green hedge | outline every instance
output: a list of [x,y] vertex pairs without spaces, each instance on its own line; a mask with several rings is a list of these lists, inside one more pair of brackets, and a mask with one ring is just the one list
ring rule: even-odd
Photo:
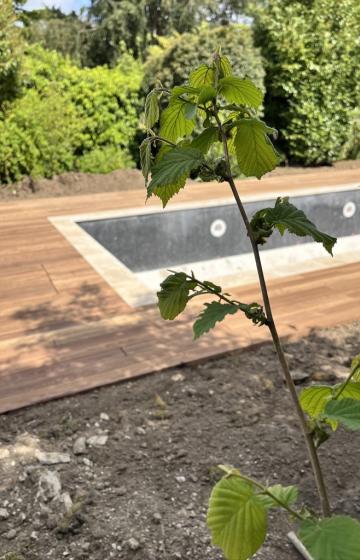
[[265,82],[267,94],[265,102],[267,122],[280,130],[280,144],[289,161],[304,164],[330,163],[340,158],[351,135],[354,108],[360,105],[360,0],[273,0],[255,18],[256,39],[265,58],[266,76]]
[[142,79],[142,66],[126,53],[115,68],[100,67],[92,69],[82,69],[60,55],[36,46],[29,48],[24,60],[22,95],[0,116],[0,180],[7,182],[17,180],[26,175],[50,177],[54,174],[69,170],[108,172],[118,167],[134,165],[128,150],[136,131],[140,106],[139,90]]
[[18,76],[21,59],[21,41],[20,30],[16,23],[16,18],[13,6],[13,0],[2,0],[0,6],[0,109],[6,101],[10,100],[17,94],[18,86]]
[[249,26],[237,24],[222,26],[215,26],[204,24],[196,32],[159,38],[159,45],[150,48],[145,68],[144,89],[148,90],[155,84],[156,80],[160,80],[164,86],[170,88],[184,83],[192,69],[209,60],[209,56],[220,46],[222,54],[230,58],[235,74],[248,75],[258,86],[263,87],[264,70],[259,49],[254,47],[252,30]]

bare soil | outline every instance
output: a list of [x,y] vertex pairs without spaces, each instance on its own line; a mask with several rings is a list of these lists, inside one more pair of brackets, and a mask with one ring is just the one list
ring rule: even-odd
[[[140,171],[136,169],[123,169],[107,174],[92,174],[72,172],[53,177],[52,179],[35,179],[28,177],[17,183],[0,186],[0,200],[26,199],[67,196],[96,193],[124,191],[144,188],[144,180]],[[273,176],[292,174],[309,173],[316,171],[330,171],[334,169],[355,169],[360,168],[360,160],[342,161],[336,162],[333,166],[313,167],[279,167],[268,175]]]
[[[316,509],[318,505],[312,475],[296,419],[280,374],[272,345],[268,343],[198,364],[179,367],[129,382],[106,387],[80,395],[36,406],[0,416],[0,554],[15,553],[10,559],[41,560],[49,559],[132,560],[222,560],[221,552],[211,546],[205,519],[207,502],[217,476],[214,467],[220,463],[233,464],[250,476],[268,483],[299,484],[301,492],[301,500]],[[360,323],[316,332],[297,343],[286,343],[286,350],[292,369],[309,376],[298,389],[316,380],[326,381],[345,375],[352,357],[359,352]],[[319,450],[335,511],[360,516],[360,435],[340,430]],[[270,515],[270,535],[263,549],[255,556],[259,560],[301,560],[285,538],[290,525],[285,515],[275,513]]]

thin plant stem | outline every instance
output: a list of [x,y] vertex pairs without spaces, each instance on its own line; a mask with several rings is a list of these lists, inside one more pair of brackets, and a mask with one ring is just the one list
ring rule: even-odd
[[222,126],[215,103],[214,102],[213,113],[219,128],[222,137],[224,153],[227,171],[227,175],[226,179],[230,186],[241,216],[245,225],[251,244],[254,256],[265,310],[267,319],[267,325],[270,331],[275,348],[282,371],[299,420],[300,427],[304,437],[314,476],[320,500],[322,512],[325,517],[329,517],[331,513],[329,500],[324,478],[316,448],[313,440],[308,428],[307,422],[299,401],[296,390],[282,346],[277,330],[273,316],[259,251],[257,243],[254,234],[231,173],[231,167],[226,135]]
[[353,370],[352,370],[344,383],[340,386],[339,390],[335,395],[333,398],[333,400],[337,400],[344,391],[355,375],[356,374],[360,372],[360,366],[355,366]]

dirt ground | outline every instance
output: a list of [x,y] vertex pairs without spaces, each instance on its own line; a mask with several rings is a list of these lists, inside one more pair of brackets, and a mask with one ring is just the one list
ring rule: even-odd
[[[72,172],[53,177],[52,179],[39,179],[25,178],[20,182],[10,185],[4,185],[0,186],[0,200],[27,199],[66,196],[104,192],[124,191],[144,188],[144,180],[140,171],[136,169],[125,169],[115,171],[105,175],[80,173]],[[333,169],[333,167],[343,169],[353,169],[360,168],[360,160],[353,161],[340,161],[335,163],[334,166],[320,167],[279,167],[268,175],[272,176],[288,174],[308,173],[317,170],[328,171]]]
[[[216,477],[214,467],[220,463],[233,464],[252,477],[268,483],[299,484],[302,500],[317,509],[313,479],[295,417],[278,368],[271,343],[197,364],[179,367],[132,381],[103,388],[80,395],[36,406],[0,417],[0,544],[1,558],[33,560],[59,559],[122,560],[222,560],[221,552],[211,546],[205,519],[207,502]],[[285,345],[290,364],[298,377],[307,377],[298,388],[318,380],[326,381],[346,374],[352,357],[359,352],[360,323],[316,332],[299,342]],[[360,435],[339,430],[320,450],[334,510],[356,516],[360,515]],[[285,515],[274,513],[270,520],[270,536],[261,552],[256,555],[257,560],[299,560],[299,556],[287,542],[286,535],[289,526]]]

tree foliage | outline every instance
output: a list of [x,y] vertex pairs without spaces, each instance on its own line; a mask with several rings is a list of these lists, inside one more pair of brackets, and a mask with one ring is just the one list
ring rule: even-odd
[[5,182],[17,180],[24,175],[37,175],[49,177],[55,173],[75,169],[87,171],[107,172],[117,168],[132,165],[129,147],[135,133],[138,119],[139,89],[142,77],[141,66],[129,55],[125,55],[114,69],[107,68],[81,69],[55,52],[48,52],[38,46],[32,46],[24,57],[23,85],[20,97],[10,105],[0,119],[0,180]]
[[12,0],[3,0],[1,4],[0,15],[0,110],[5,102],[14,98],[17,93],[19,85],[19,72],[21,60],[22,47],[19,27],[17,25],[17,20]]
[[339,158],[350,135],[352,114],[353,109],[359,106],[360,98],[360,3],[356,0],[274,0],[256,13],[256,37],[266,61],[266,115],[268,122],[280,130],[280,146],[290,161],[308,164],[329,163]]
[[216,26],[204,24],[194,33],[185,33],[181,35],[175,35],[159,40],[159,44],[149,49],[149,56],[146,62],[145,69],[144,88],[147,89],[155,84],[158,79],[164,86],[169,88],[184,83],[188,78],[192,68],[208,63],[210,57],[220,45],[222,54],[231,60],[234,73],[248,77],[262,88],[264,73],[261,56],[258,49],[254,47],[252,31],[249,26],[238,24],[223,26]]

